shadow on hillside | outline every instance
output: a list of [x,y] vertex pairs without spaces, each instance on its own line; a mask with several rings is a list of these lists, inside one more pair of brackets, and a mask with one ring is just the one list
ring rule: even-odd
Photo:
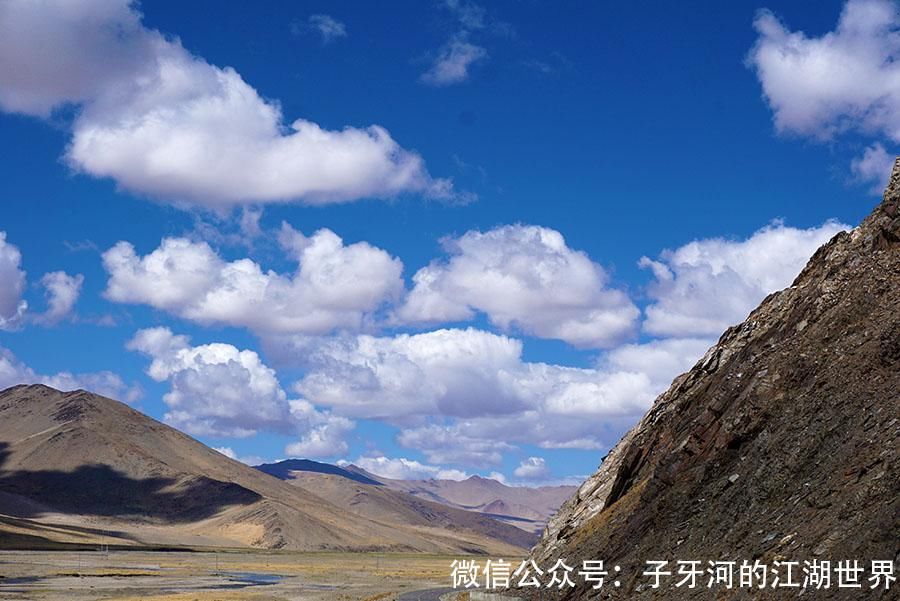
[[[8,442],[0,442],[0,491],[21,496],[61,512],[108,517],[117,517],[174,523],[190,522],[210,517],[230,505],[248,505],[261,499],[259,494],[233,483],[216,480],[202,476],[189,476],[182,479],[160,477],[134,479],[106,465],[87,465],[70,472],[52,470],[40,471],[7,471],[3,468],[10,454]],[[35,508],[18,507],[18,517],[34,517],[43,513]]]

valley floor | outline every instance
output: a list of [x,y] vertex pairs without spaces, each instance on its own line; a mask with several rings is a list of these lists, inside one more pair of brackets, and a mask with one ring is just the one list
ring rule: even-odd
[[415,554],[250,552],[161,552],[112,550],[107,552],[0,551],[0,600],[72,601],[103,600],[134,601],[142,600],[161,601],[392,601],[411,591],[448,586],[453,557]]

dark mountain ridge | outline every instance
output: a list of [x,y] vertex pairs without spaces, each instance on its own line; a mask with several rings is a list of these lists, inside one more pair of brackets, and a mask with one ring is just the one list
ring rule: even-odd
[[258,470],[283,480],[290,479],[292,472],[304,472],[319,473],[340,476],[355,482],[381,487],[381,483],[360,473],[344,469],[338,466],[306,459],[288,459],[272,463],[268,463],[255,466]]

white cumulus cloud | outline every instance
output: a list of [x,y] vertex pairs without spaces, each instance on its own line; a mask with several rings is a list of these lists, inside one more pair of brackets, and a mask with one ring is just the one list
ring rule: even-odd
[[761,11],[754,22],[759,37],[749,57],[750,64],[755,67],[766,97],[774,112],[776,126],[782,130],[826,138],[849,127],[882,132],[895,142],[900,141],[900,43],[900,17],[896,4],[889,0],[850,0],[844,7],[835,30],[813,38],[800,31],[792,31],[771,12]]
[[344,453],[347,447],[342,437],[355,426],[351,420],[320,411],[304,399],[288,399],[277,378],[274,370],[264,364],[256,352],[221,343],[192,346],[188,337],[174,334],[169,328],[158,327],[140,330],[127,344],[127,348],[148,355],[152,361],[146,373],[157,382],[169,382],[170,390],[163,398],[169,410],[163,417],[168,423],[193,435],[243,438],[264,430],[286,434],[300,434],[301,440],[286,447],[287,455],[314,457],[328,457]]
[[674,250],[664,251],[656,261],[643,257],[639,264],[652,270],[655,280],[648,291],[653,302],[646,308],[643,329],[648,333],[660,336],[691,337],[717,336],[728,327],[742,321],[767,294],[787,287],[799,273],[817,248],[848,226],[834,221],[829,221],[818,227],[798,229],[776,222],[759,230],[746,240],[708,239],[691,242]]
[[168,381],[172,389],[162,397],[169,409],[165,416],[167,422],[193,435],[244,437],[252,435],[261,429],[283,430],[288,422],[288,404],[274,371],[263,364],[256,352],[239,349],[230,344],[216,343],[191,347],[188,337],[175,335],[167,328],[158,327],[138,331],[126,348],[148,355],[153,360],[146,373],[157,382]]
[[[776,129],[828,141],[850,130],[895,144],[900,142],[900,12],[894,0],[849,0],[844,6],[834,30],[818,36],[810,36],[802,31],[793,31],[769,10],[759,12],[754,23],[758,38],[748,57],[748,63],[755,69],[767,101],[773,112]],[[873,191],[880,193],[887,179],[891,163],[882,144],[878,141],[850,164],[855,178],[873,183]]]
[[430,177],[420,156],[401,147],[382,126],[328,130],[304,118],[286,122],[277,103],[265,99],[231,67],[219,68],[188,52],[177,39],[144,27],[134,4],[128,0],[103,0],[88,2],[10,0],[0,4],[0,109],[47,118],[55,109],[69,105],[79,106],[65,158],[75,170],[116,181],[119,186],[137,193],[218,210],[251,202],[297,202],[320,204],[351,201],[368,197],[387,198],[407,191],[443,198],[453,196],[451,182]]
[[516,329],[538,337],[560,339],[580,347],[609,347],[619,342],[634,332],[639,311],[624,292],[608,287],[609,274],[583,252],[569,248],[560,232],[539,226],[508,225],[485,232],[471,231],[458,238],[444,239],[443,244],[449,256],[448,260],[432,262],[414,275],[414,287],[396,314],[398,320],[409,323],[432,323],[471,319],[476,311],[485,313],[492,323],[504,329]]
[[579,368],[523,361],[521,340],[470,328],[391,336],[349,335],[322,338],[295,336],[266,339],[268,351],[287,364],[305,369],[305,375],[294,384],[294,391],[317,406],[329,408],[335,415],[353,418],[382,420],[402,427],[397,439],[401,445],[419,450],[434,464],[496,465],[515,444],[531,444],[547,448],[600,449],[634,422],[676,375],[694,363],[708,346],[708,340],[670,341],[627,346],[610,352],[596,368]]
[[402,292],[402,263],[384,251],[363,242],[347,245],[333,232],[324,228],[308,238],[284,224],[280,239],[299,266],[294,274],[280,274],[263,268],[249,258],[226,262],[207,243],[178,238],[164,239],[157,250],[140,257],[130,243],[120,242],[103,254],[103,263],[110,276],[105,296],[116,302],[145,304],[200,323],[218,323],[249,328],[257,332],[297,332],[318,334],[337,329],[360,329],[377,309]]

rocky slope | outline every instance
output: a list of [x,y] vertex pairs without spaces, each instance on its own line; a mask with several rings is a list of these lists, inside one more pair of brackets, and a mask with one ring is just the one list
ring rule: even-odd
[[44,548],[71,545],[91,546],[100,543],[128,546],[213,546],[303,550],[381,550],[455,553],[474,552],[519,555],[525,543],[519,530],[496,521],[430,525],[389,522],[350,514],[319,496],[233,460],[117,401],[82,391],[64,393],[45,386],[15,386],[0,392],[0,548]]
[[[898,159],[882,203],[857,229],[839,234],[817,251],[790,288],[769,296],[741,325],[730,328],[691,371],[678,377],[647,414],[606,457],[600,468],[554,516],[532,554],[539,564],[550,566],[560,557],[572,566],[588,558],[622,566],[621,587],[590,591],[584,583],[559,595],[566,599],[786,598],[784,591],[719,590],[716,595],[663,585],[660,589],[649,588],[649,579],[640,576],[647,560],[685,560],[779,560],[900,559],[900,163]],[[849,593],[836,587],[813,592],[816,599],[844,599]],[[896,592],[865,592],[870,599],[896,598]]]

